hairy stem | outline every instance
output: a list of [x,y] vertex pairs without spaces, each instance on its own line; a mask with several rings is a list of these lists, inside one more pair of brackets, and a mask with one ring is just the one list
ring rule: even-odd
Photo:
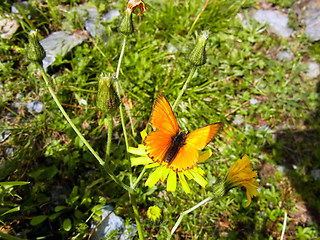
[[179,94],[172,107],[172,110],[176,109],[175,108],[178,104],[179,103],[182,96],[186,89],[188,84],[192,78],[196,70],[196,68],[197,67],[193,66],[187,79],[184,84],[182,89],[180,90]]
[[112,172],[105,164],[105,163],[100,157],[98,154],[91,146],[78,129],[74,124],[68,115],[65,111],[55,93],[51,87],[46,73],[45,72],[41,63],[37,63],[38,66],[45,82],[46,86],[48,89],[55,102],[63,115],[81,140],[86,146],[93,155],[98,161],[105,169],[109,176],[119,185],[129,192],[133,192],[133,189],[125,184],[116,177]]

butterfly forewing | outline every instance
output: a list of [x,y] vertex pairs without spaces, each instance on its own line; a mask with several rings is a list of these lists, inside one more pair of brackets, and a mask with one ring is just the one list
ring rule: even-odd
[[151,118],[151,122],[152,126],[159,130],[163,131],[173,137],[174,136],[179,132],[179,129],[177,121],[172,111],[171,107],[169,103],[163,94],[159,94],[156,99],[154,104]]
[[156,131],[154,131],[148,134],[144,141],[144,143],[146,147],[146,151],[149,157],[153,160],[159,163],[163,162],[164,157],[168,150],[172,141],[170,135],[160,130]]
[[223,123],[217,123],[209,125],[208,125],[191,132],[187,135],[186,144],[187,146],[191,146],[197,149],[197,150],[201,150],[206,147],[206,146],[217,134],[222,128],[223,127]]

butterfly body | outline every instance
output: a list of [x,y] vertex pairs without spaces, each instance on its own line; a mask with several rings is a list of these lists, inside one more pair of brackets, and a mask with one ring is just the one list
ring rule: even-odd
[[223,123],[217,123],[208,125],[191,132],[187,134],[186,131],[180,131],[177,121],[169,103],[163,94],[159,94],[155,100],[151,116],[151,123],[154,128],[159,129],[148,134],[144,141],[144,145],[146,146],[146,152],[151,159],[160,164],[166,161],[168,168],[169,168],[177,172],[192,168],[196,164],[199,159],[199,151],[206,147],[206,146],[221,129],[222,129]]
[[181,131],[173,137],[171,137],[172,141],[164,157],[163,161],[167,162],[168,164],[169,165],[170,165],[177,155],[182,146],[186,144],[185,143],[187,135],[185,131]]

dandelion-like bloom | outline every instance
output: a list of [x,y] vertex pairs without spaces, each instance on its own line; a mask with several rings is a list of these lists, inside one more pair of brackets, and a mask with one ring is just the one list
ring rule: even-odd
[[[203,176],[204,172],[201,168],[196,165],[189,169],[184,170],[177,172],[167,167],[168,163],[164,162],[161,163],[155,162],[148,156],[146,152],[146,147],[140,143],[137,148],[131,147],[129,148],[129,152],[136,155],[138,155],[141,157],[135,157],[131,158],[131,165],[133,166],[142,165],[146,165],[147,168],[158,168],[154,172],[150,174],[145,184],[145,185],[149,187],[153,187],[159,180],[163,182],[167,179],[167,191],[175,191],[177,186],[177,175],[180,181],[183,188],[186,193],[192,193],[185,177],[187,177],[187,179],[196,181],[200,186],[205,187],[207,183]],[[200,162],[204,161],[210,157],[212,153],[209,149],[206,153],[200,154],[199,161]],[[145,130],[141,132],[142,140],[147,136],[146,131]]]
[[162,215],[161,213],[161,209],[157,206],[152,206],[148,208],[147,213],[147,217],[154,222],[156,222],[161,219]]
[[251,203],[251,199],[252,197],[257,195],[258,194],[258,190],[259,184],[255,181],[257,176],[257,172],[253,171],[251,166],[250,163],[251,162],[248,156],[244,155],[242,159],[238,159],[230,168],[227,173],[227,174],[225,182],[226,188],[229,190],[234,187],[239,186],[245,187],[247,195],[248,201],[246,205],[247,206]]
[[129,11],[138,15],[139,15],[136,11],[135,13],[135,9],[138,8],[140,9],[140,15],[143,15],[143,13],[146,9],[145,4],[140,0],[129,0],[127,4],[126,12],[127,11]]

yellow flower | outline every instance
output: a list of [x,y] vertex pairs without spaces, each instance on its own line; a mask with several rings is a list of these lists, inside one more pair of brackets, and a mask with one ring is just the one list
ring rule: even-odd
[[[131,158],[131,166],[142,165],[147,165],[146,168],[158,168],[154,172],[150,174],[145,184],[145,185],[149,187],[153,187],[159,180],[163,182],[167,179],[167,191],[175,191],[177,186],[177,175],[179,179],[183,188],[186,193],[191,193],[191,191],[185,177],[187,177],[187,179],[196,181],[200,186],[204,187],[207,185],[207,181],[203,176],[204,172],[201,168],[196,165],[189,169],[176,172],[167,167],[168,163],[164,162],[160,164],[152,160],[146,153],[146,147],[141,144],[136,148],[130,147],[128,152],[136,155],[140,155],[140,157],[135,157]],[[212,153],[209,149],[206,153],[200,154],[199,161],[200,162],[204,161],[210,157]],[[145,130],[141,132],[142,140],[147,136],[146,131]]]
[[161,219],[162,215],[161,214],[161,209],[157,206],[152,206],[148,208],[147,213],[147,217],[153,221],[154,222],[156,222]]
[[146,10],[145,4],[140,0],[129,0],[127,4],[127,11],[133,12],[134,13],[138,15],[139,15],[136,11],[135,13],[135,9],[138,8],[140,9],[140,15],[142,16],[144,11]]
[[250,161],[247,155],[244,155],[242,159],[238,159],[230,168],[227,173],[226,179],[225,182],[226,185],[229,190],[234,187],[239,186],[245,187],[247,195],[248,201],[246,205],[247,206],[251,203],[251,199],[252,197],[257,195],[258,194],[258,190],[259,184],[255,181],[257,176],[257,172],[253,171],[251,165],[250,166]]

